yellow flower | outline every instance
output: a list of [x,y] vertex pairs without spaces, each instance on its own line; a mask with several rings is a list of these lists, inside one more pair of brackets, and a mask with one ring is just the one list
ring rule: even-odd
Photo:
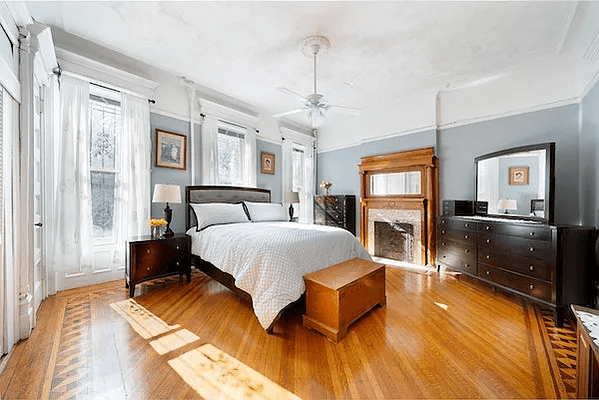
[[150,219],[149,222],[149,226],[163,226],[167,224],[166,220],[164,219]]

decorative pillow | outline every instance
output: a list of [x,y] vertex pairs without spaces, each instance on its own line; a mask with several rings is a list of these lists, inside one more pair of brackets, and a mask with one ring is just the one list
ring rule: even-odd
[[249,214],[249,217],[252,222],[269,221],[288,221],[289,217],[285,209],[282,204],[274,203],[266,203],[244,202],[245,205]]
[[222,224],[248,222],[248,218],[241,203],[236,204],[222,203],[209,203],[199,204],[195,203],[190,205],[194,211],[197,221],[197,231],[200,231],[210,226]]

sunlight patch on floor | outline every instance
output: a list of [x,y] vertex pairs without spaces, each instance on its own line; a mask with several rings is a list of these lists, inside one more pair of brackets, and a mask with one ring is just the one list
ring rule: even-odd
[[113,309],[126,320],[137,333],[145,339],[149,339],[156,336],[160,335],[179,328],[180,325],[171,326],[166,323],[132,299],[130,299],[110,304]]
[[423,274],[428,274],[436,272],[436,268],[432,266],[424,266],[396,260],[380,257],[372,256],[373,261],[384,264],[389,267],[393,267],[402,269]]
[[168,362],[171,367],[201,396],[208,399],[229,399],[233,400],[242,399],[301,399],[244,364],[210,344],[207,344],[190,351]]
[[448,309],[448,305],[442,303],[434,302],[434,304],[443,309],[446,310]]

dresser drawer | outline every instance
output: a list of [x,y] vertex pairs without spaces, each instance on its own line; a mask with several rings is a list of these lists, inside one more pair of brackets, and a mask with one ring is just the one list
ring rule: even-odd
[[478,275],[483,278],[494,283],[513,289],[525,294],[550,302],[552,301],[552,288],[551,284],[540,280],[508,271],[486,264],[480,263],[478,270]]
[[437,258],[438,262],[442,263],[453,269],[460,270],[476,275],[476,254],[475,249],[458,249],[452,248],[452,251],[448,248],[439,248],[438,251]]
[[532,239],[544,241],[551,241],[552,234],[552,230],[550,227],[542,225],[519,225],[486,221],[478,225],[480,231],[494,234],[514,236],[516,237]]
[[459,243],[464,246],[476,246],[476,242],[474,232],[469,231],[449,230],[442,228],[439,231],[438,238],[439,242],[452,241]]
[[549,282],[552,282],[554,278],[554,269],[553,264],[546,261],[524,257],[510,253],[499,254],[495,252],[483,251],[485,250],[479,247],[478,258],[478,262],[488,264],[512,271],[520,273],[531,277]]
[[455,230],[466,231],[471,231],[476,232],[478,223],[474,221],[462,219],[455,219],[442,216],[438,218],[439,229],[441,230],[445,229],[447,231]]
[[555,264],[556,254],[551,242],[538,240],[527,239],[513,236],[495,235],[483,235],[478,238],[479,253],[484,254],[489,254],[500,258],[506,255],[513,255],[541,260],[553,264]]

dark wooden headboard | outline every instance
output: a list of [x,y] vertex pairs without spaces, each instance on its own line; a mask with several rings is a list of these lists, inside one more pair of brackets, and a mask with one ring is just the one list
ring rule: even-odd
[[197,225],[195,215],[191,209],[190,203],[237,203],[243,201],[271,203],[271,193],[269,189],[254,188],[227,186],[201,186],[186,186],[185,192],[186,214],[186,231],[191,227]]

